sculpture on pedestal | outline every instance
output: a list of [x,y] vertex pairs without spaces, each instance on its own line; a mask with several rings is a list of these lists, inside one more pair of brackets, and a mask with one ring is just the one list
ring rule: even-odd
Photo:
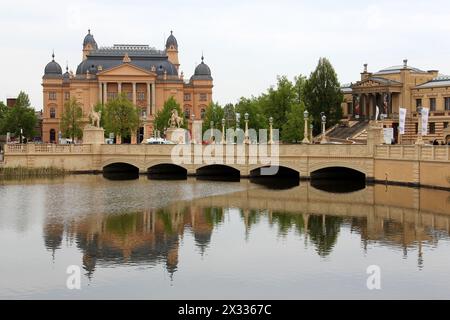
[[92,109],[89,115],[91,120],[91,125],[95,127],[100,128],[101,115],[101,111],[96,112]]
[[171,115],[171,116],[168,122],[170,128],[179,128],[183,125],[184,121],[183,118],[178,116],[178,113],[176,109],[173,109]]

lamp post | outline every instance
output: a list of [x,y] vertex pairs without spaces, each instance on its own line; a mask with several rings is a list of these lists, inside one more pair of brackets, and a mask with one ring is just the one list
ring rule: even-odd
[[194,126],[195,116],[195,115],[193,112],[191,115],[191,143],[194,144],[195,144]]
[[273,140],[273,117],[270,117],[269,120],[269,142],[267,143],[272,144],[274,143]]
[[309,126],[310,132],[309,131],[310,140],[311,145],[313,142],[313,129],[314,127],[312,123],[311,122]]
[[245,143],[248,144],[250,143],[249,138],[248,126],[249,118],[249,114],[247,112],[244,114],[245,124]]
[[214,134],[214,121],[210,121],[210,140],[212,143],[215,139]]
[[322,118],[321,116],[322,124],[322,138],[320,143],[323,144],[327,143],[327,140],[325,135],[326,127],[326,117],[324,113],[322,113]]
[[225,144],[226,143],[225,138],[225,120],[226,119],[222,118],[222,131],[221,144]]
[[309,112],[306,110],[305,109],[303,116],[304,114],[304,139],[302,141],[303,144],[309,144],[310,142],[308,138],[308,122]]
[[143,123],[143,135],[141,143],[144,144],[146,139],[147,134],[146,125],[147,114],[145,110],[144,110],[142,115]]
[[422,136],[422,110],[423,110],[422,106],[418,106],[417,108],[418,118],[418,128],[417,139],[415,143],[417,145],[423,145],[424,143]]
[[23,133],[23,129],[21,127],[20,132],[20,143],[21,145],[23,141],[22,138]]

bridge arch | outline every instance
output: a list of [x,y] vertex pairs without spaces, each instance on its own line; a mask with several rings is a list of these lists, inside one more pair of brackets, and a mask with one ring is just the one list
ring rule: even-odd
[[319,164],[311,165],[309,168],[310,177],[312,178],[314,174],[317,178],[317,173],[321,172],[342,171],[346,171],[350,173],[361,174],[366,178],[367,176],[367,169],[362,165],[356,163],[346,162],[340,162],[332,161],[334,162],[317,163]]
[[104,171],[104,168],[110,166],[114,164],[125,164],[136,167],[139,171],[142,171],[143,164],[140,161],[129,159],[113,158],[111,158],[105,161],[101,164],[101,167]]
[[207,165],[199,167],[196,171],[196,175],[199,179],[212,180],[223,180],[240,181],[241,171],[233,166],[221,164],[210,164],[212,165]]
[[113,162],[108,164],[103,167],[103,176],[108,179],[113,180],[131,180],[139,178],[139,167],[125,162]]
[[[271,173],[272,173],[269,166],[262,166],[250,168],[249,175],[251,178],[260,177],[275,177],[292,178],[299,179],[300,177],[300,173],[298,170],[286,165],[279,165],[277,166],[273,166],[274,171],[272,175]],[[263,175],[262,169],[267,169],[268,171]]]
[[160,162],[162,163],[153,164],[147,168],[147,172],[151,179],[160,179],[164,180],[169,179],[169,180],[174,179],[187,179],[188,170],[181,166],[172,163],[168,163]]

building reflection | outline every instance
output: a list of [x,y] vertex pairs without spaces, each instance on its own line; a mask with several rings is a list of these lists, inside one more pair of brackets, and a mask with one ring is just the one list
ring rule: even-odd
[[[412,250],[417,251],[418,266],[422,268],[424,261],[422,246],[436,246],[439,240],[449,236],[450,215],[442,205],[447,202],[449,193],[433,191],[435,202],[423,203],[421,192],[428,199],[431,195],[419,189],[393,188],[387,193],[385,186],[371,186],[355,193],[330,197],[330,193],[303,186],[289,191],[284,190],[274,194],[272,189],[267,195],[264,190],[258,189],[244,193],[229,194],[176,203],[163,209],[150,209],[142,211],[119,214],[93,214],[71,221],[64,222],[56,217],[47,217],[44,228],[44,242],[47,249],[53,253],[61,248],[64,236],[82,252],[82,263],[88,277],[92,277],[98,266],[129,265],[151,266],[164,265],[171,278],[177,270],[179,262],[179,251],[182,239],[187,234],[192,236],[198,253],[203,256],[210,246],[213,233],[220,225],[225,223],[225,216],[236,212],[226,213],[231,208],[238,209],[247,240],[255,227],[264,224],[269,225],[278,236],[285,237],[292,235],[312,245],[319,256],[326,257],[331,254],[339,241],[339,236],[344,227],[354,234],[360,234],[363,250],[370,250],[371,245],[387,247],[396,250],[401,250],[406,257]],[[443,213],[435,213],[436,203],[445,209]]]

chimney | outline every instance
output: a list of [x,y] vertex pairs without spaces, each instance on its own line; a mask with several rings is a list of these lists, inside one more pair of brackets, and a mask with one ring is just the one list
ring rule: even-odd
[[409,60],[405,59],[403,61],[403,67],[406,69],[408,66],[408,61]]
[[368,65],[366,62],[364,65],[364,73],[367,73],[368,71]]

